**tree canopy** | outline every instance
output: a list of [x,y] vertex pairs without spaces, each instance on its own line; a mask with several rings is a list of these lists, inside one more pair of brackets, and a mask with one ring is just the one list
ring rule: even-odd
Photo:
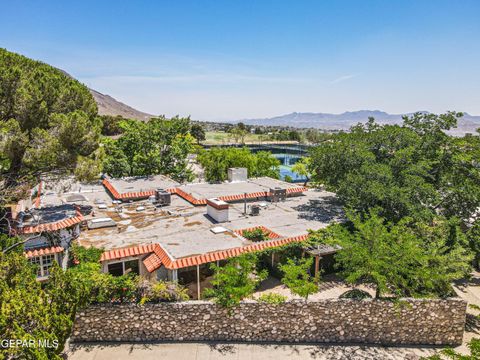
[[315,281],[318,280],[311,276],[310,272],[313,262],[313,257],[308,258],[303,258],[296,261],[292,259],[288,259],[286,263],[279,266],[284,275],[283,276],[281,281],[289,288],[292,293],[300,296],[307,300],[309,295],[316,293],[318,291],[318,287]]
[[119,124],[122,130],[121,136],[117,139],[108,138],[103,140],[106,156],[103,164],[105,172],[114,177],[161,174],[168,175],[179,181],[190,181],[194,175],[188,165],[187,155],[193,152],[195,140],[190,134],[190,119],[177,117],[170,119],[160,117],[151,119],[147,122],[131,121],[124,121]]
[[201,151],[198,156],[198,160],[205,172],[205,179],[212,182],[223,181],[227,179],[228,169],[234,167],[242,167],[247,168],[249,177],[255,177],[268,176],[274,178],[279,178],[280,174],[280,161],[273,156],[270,152],[262,151],[255,154],[251,152],[248,148],[224,148],[216,147],[209,150]]
[[418,113],[404,119],[403,125],[379,125],[371,118],[367,124],[354,126],[349,133],[337,134],[313,149],[311,154],[313,175],[315,180],[335,192],[348,208],[365,213],[374,207],[380,207],[380,214],[389,220],[398,221],[407,216],[428,221],[437,215],[443,215],[448,217],[457,216],[464,220],[470,219],[480,205],[480,177],[478,141],[476,137],[459,139],[448,136],[445,132],[455,125],[461,114],[451,112],[441,115]]
[[415,296],[451,296],[450,283],[467,275],[470,269],[471,254],[466,247],[466,237],[459,229],[458,224],[446,221],[434,225],[416,224],[412,226],[413,219],[407,217],[396,223],[392,223],[378,215],[378,209],[373,209],[364,217],[349,211],[348,216],[351,223],[334,225],[311,234],[311,241],[339,245],[343,248],[336,255],[338,265],[347,281],[354,284],[367,283],[376,285],[376,296],[410,297]]
[[225,266],[218,266],[212,262],[211,268],[214,272],[214,276],[212,281],[213,289],[206,289],[204,294],[208,297],[213,297],[216,302],[225,307],[230,308],[239,304],[241,300],[253,294],[254,291],[260,281],[264,280],[267,276],[267,270],[257,271],[257,256],[254,254],[246,254],[241,256],[229,259]]
[[80,160],[91,156],[98,147],[101,122],[97,117],[97,106],[87,87],[83,85],[60,70],[45,64],[0,48],[0,171],[7,183],[13,183],[20,178],[34,176],[38,174],[53,171],[73,171]]

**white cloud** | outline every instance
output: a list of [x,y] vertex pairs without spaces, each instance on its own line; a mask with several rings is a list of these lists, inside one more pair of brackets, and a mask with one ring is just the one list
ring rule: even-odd
[[351,74],[347,75],[341,76],[335,79],[330,82],[332,84],[334,84],[342,82],[349,80],[358,76],[358,74]]

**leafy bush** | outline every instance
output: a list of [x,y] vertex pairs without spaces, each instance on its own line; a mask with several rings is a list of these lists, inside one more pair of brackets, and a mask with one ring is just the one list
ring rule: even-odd
[[464,355],[459,353],[452,348],[448,348],[443,350],[438,354],[428,357],[421,359],[424,360],[444,360],[448,359],[457,360],[475,360],[480,359],[480,339],[474,338],[473,337],[467,345],[470,351],[470,355]]
[[264,230],[261,228],[256,228],[252,230],[245,230],[242,235],[247,239],[254,242],[259,242],[268,240],[268,233]]
[[140,304],[150,303],[169,302],[185,301],[189,299],[188,289],[182,286],[175,282],[163,281],[154,282],[142,279],[137,283],[137,292]]
[[281,282],[288,287],[292,293],[300,296],[307,300],[309,295],[317,292],[319,287],[315,284],[315,280],[309,273],[311,267],[313,263],[313,258],[304,258],[296,261],[289,259],[286,264],[280,265],[280,268],[284,275]]
[[228,308],[234,307],[239,304],[241,300],[253,294],[254,291],[260,282],[266,278],[268,274],[266,270],[257,271],[257,258],[255,254],[247,254],[235,258],[229,259],[226,265],[222,267],[212,263],[211,267],[214,272],[214,276],[212,281],[213,289],[205,289],[204,293],[206,297],[212,297],[216,303]]
[[87,248],[79,245],[75,243],[73,243],[70,249],[70,259],[73,264],[86,263],[88,262],[93,263],[98,263],[100,259],[104,249],[99,249],[92,246]]
[[271,304],[280,304],[285,302],[287,298],[287,297],[280,294],[274,293],[264,293],[266,294],[262,294],[258,299],[259,303],[260,302]]
[[339,298],[350,299],[362,300],[363,299],[372,298],[372,297],[368,292],[358,289],[351,289],[353,290],[349,290],[340,295]]

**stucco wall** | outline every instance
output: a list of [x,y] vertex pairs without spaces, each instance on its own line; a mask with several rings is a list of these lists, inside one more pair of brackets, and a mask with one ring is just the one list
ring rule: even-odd
[[197,301],[178,303],[135,305],[100,305],[92,306],[78,313],[72,335],[72,341],[201,341],[210,340],[214,341],[303,342],[341,342],[362,343],[456,345],[462,342],[465,321],[466,303],[460,299],[436,300],[406,300],[399,304],[378,300],[368,300],[360,301],[341,299],[332,299],[315,302],[294,301],[276,305],[253,302],[245,302],[232,310],[230,315],[226,309],[209,302]]

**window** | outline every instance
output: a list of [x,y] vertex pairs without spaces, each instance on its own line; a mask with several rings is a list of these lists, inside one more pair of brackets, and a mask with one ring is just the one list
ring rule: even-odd
[[114,276],[119,276],[123,275],[123,262],[118,262],[120,263],[113,263],[108,265],[108,272]]
[[114,276],[120,276],[126,274],[135,274],[139,275],[139,261],[137,260],[129,260],[131,261],[120,262],[108,264],[108,272]]
[[33,257],[29,259],[29,260],[32,265],[36,266],[37,272],[37,277],[48,277],[50,273],[50,269],[53,265],[53,263],[55,260],[55,255],[53,254],[48,254],[50,255],[45,255],[37,257]]
[[33,257],[29,259],[30,263],[36,267],[37,273],[36,277],[41,277],[42,275],[41,257]]
[[133,261],[128,261],[124,263],[124,272],[125,274],[130,273],[134,274],[139,275],[139,261],[137,260],[131,260]]
[[42,266],[43,276],[49,276],[50,272],[50,268],[52,267],[54,259],[54,255],[52,254],[48,255],[44,255],[42,258]]

